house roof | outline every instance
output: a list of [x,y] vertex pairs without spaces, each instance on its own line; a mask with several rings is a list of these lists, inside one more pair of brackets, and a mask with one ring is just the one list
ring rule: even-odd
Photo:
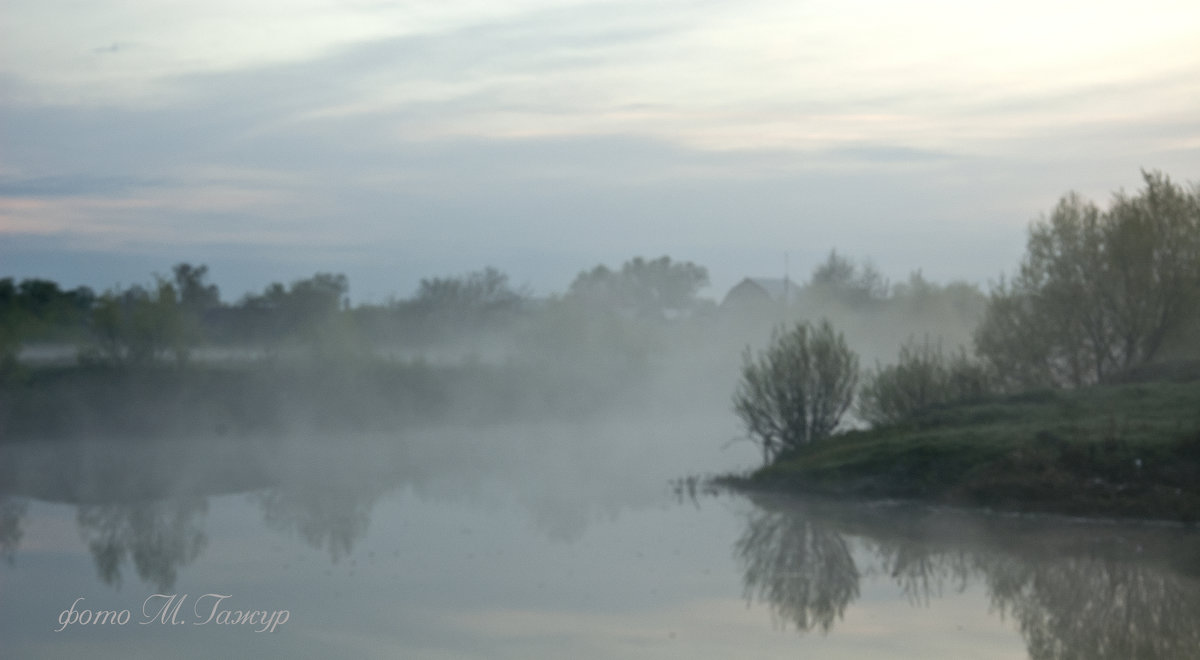
[[751,278],[747,277],[732,288],[726,295],[722,304],[738,303],[755,299],[762,301],[779,303],[795,301],[799,287],[793,282],[786,278]]

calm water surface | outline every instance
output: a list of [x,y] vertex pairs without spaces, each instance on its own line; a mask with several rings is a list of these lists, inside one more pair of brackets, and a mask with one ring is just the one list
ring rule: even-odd
[[[614,424],[548,424],[426,429],[388,437],[225,439],[149,444],[99,441],[0,448],[0,658],[254,657],[473,658],[1194,658],[1200,656],[1200,536],[1193,529],[969,514],[891,504],[850,505],[782,497],[703,493],[667,483],[682,474],[733,469],[753,462],[752,447],[720,447],[727,420],[664,421]],[[124,623],[82,624],[82,611],[129,612]],[[60,624],[73,604],[80,621]]]

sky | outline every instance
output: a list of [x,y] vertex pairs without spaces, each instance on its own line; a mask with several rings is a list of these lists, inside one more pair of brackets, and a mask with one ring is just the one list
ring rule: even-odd
[[1192,1],[970,3],[947,1],[490,0],[204,0],[6,0],[0,15],[0,277],[44,277],[97,289],[145,282],[179,262],[206,263],[225,300],[324,271],[346,273],[357,303],[411,296],[423,277],[458,275],[493,265],[539,295],[563,291],[582,269],[663,255],[708,267],[716,299],[745,276],[805,278],[830,250],[871,262],[894,281],[917,269],[936,282],[962,278],[985,286],[1020,260],[1027,226],[1070,190],[1105,204],[1117,190],[1137,190],[1143,169],[1163,171],[1177,181],[1200,181],[1200,3]]

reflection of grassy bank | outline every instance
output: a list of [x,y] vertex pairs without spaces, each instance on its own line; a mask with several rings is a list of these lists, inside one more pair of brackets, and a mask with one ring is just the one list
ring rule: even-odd
[[1064,391],[1044,391],[979,403],[937,407],[921,413],[905,424],[843,434],[812,444],[739,481],[740,485],[850,496],[912,498],[1021,511],[1048,511],[1072,514],[1190,520],[1200,519],[1200,381],[1187,383],[1145,383]]
[[323,431],[387,429],[405,424],[442,421],[501,420],[517,415],[545,416],[578,414],[616,397],[616,391],[572,373],[535,374],[525,366],[472,364],[448,366],[380,361],[330,363],[297,361],[231,365],[191,365],[181,368],[165,365],[119,368],[108,366],[61,366],[28,368],[21,378],[0,383],[0,442],[94,436],[139,437],[236,435],[281,432],[299,429]]

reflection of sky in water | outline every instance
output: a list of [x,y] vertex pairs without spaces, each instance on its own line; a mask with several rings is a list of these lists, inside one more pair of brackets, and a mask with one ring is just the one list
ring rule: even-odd
[[[687,470],[674,471],[670,457],[714,433],[700,419],[687,428],[665,421],[587,427],[576,424],[511,425],[488,430],[432,429],[378,442],[337,439],[305,443],[178,450],[122,448],[0,448],[9,470],[0,469],[1,538],[21,538],[0,574],[0,657],[198,657],[632,658],[818,657],[961,658],[1188,657],[1200,633],[1200,588],[1195,558],[1200,536],[1181,530],[976,517],[895,507],[857,507],[762,496],[675,497],[667,479],[728,464],[735,449],[689,452]],[[257,634],[247,627],[137,625],[56,629],[58,614],[82,595],[81,608],[139,611],[146,596],[153,593],[230,594],[229,609],[288,609],[292,618],[274,634]],[[130,499],[129,492],[158,492],[156,499]]]
[[[383,497],[374,508],[368,532],[338,562],[289,533],[263,530],[261,511],[252,497],[235,495],[211,498],[203,525],[209,541],[201,557],[183,569],[171,593],[229,593],[231,606],[290,609],[292,619],[274,635],[205,626],[74,627],[54,634],[56,615],[82,594],[94,608],[137,610],[154,588],[127,577],[119,590],[100,583],[90,555],[78,540],[73,506],[34,503],[16,568],[4,570],[0,614],[11,633],[4,643],[15,656],[64,657],[87,648],[88,658],[128,657],[131,648],[148,655],[158,649],[170,657],[209,657],[218,652],[286,657],[693,657],[728,658],[751,649],[758,658],[810,649],[832,658],[886,653],[891,657],[930,657],[939,648],[947,658],[969,648],[975,657],[1022,657],[1021,638],[989,614],[978,588],[936,601],[921,611],[896,598],[895,588],[871,579],[832,635],[801,634],[776,626],[763,603],[748,606],[742,595],[742,575],[729,550],[742,531],[747,503],[734,497],[704,501],[698,509],[665,497],[655,505],[594,523],[575,541],[555,540],[538,531],[528,512],[513,502],[496,501],[489,507],[428,501],[400,491]],[[979,649],[979,643],[1005,650],[990,656]]]

